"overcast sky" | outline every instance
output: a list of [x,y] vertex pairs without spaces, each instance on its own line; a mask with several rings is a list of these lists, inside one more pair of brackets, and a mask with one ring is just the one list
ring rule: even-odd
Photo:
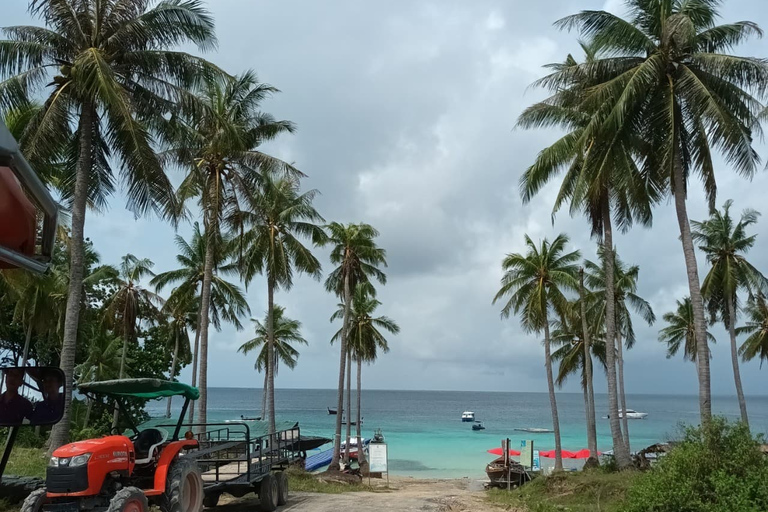
[[[364,387],[383,389],[546,391],[542,347],[537,336],[523,333],[516,318],[500,321],[499,308],[491,305],[501,275],[500,262],[506,253],[522,251],[524,233],[535,239],[568,233],[573,248],[594,259],[595,246],[585,220],[560,213],[553,224],[550,217],[556,185],[548,187],[529,204],[523,205],[518,192],[518,178],[540,150],[557,138],[557,132],[512,130],[519,112],[544,95],[527,87],[543,74],[542,65],[563,59],[569,52],[578,52],[575,34],[559,33],[551,24],[560,17],[585,9],[605,8],[621,13],[621,1],[585,0],[364,1],[297,1],[210,0],[219,38],[219,50],[206,56],[233,74],[250,69],[283,92],[263,104],[265,110],[296,123],[299,130],[266,148],[275,155],[294,163],[309,176],[304,187],[320,189],[316,207],[327,220],[370,223],[381,231],[380,245],[388,251],[388,285],[380,291],[381,312],[398,321],[403,333],[390,339],[391,351],[364,372]],[[659,318],[688,292],[673,206],[667,202],[656,209],[653,229],[637,228],[615,240],[622,260],[640,265],[640,295],[649,300]],[[301,320],[310,346],[303,348],[296,371],[280,370],[277,387],[335,388],[339,357],[328,341],[338,327],[328,322],[337,302],[318,282],[302,277],[290,293],[276,295],[289,316]],[[105,215],[89,213],[85,230],[106,263],[117,263],[126,252],[154,260],[157,273],[175,268],[174,229],[155,219],[134,220],[118,195]],[[639,342],[625,357],[628,393],[696,393],[695,367],[681,358],[666,360],[664,347],[657,341],[658,325],[648,328],[635,319]],[[261,387],[262,378],[253,371],[253,359],[235,352],[253,334],[250,327],[242,333],[228,327],[210,336],[209,386]],[[765,210],[766,172],[747,183],[720,161],[718,168],[719,205],[733,197],[735,214],[746,208]],[[715,394],[735,393],[725,330],[715,326],[711,382]],[[752,20],[768,28],[764,0],[730,0],[722,10],[725,21]],[[765,393],[768,372],[755,361],[741,366],[746,394]],[[5,0],[1,25],[30,24],[25,0]],[[749,257],[768,272],[768,217],[757,224],[758,242]],[[266,307],[266,282],[256,279],[247,293],[254,316],[261,318]],[[691,219],[702,219],[707,213],[698,182],[693,184],[688,207]],[[757,40],[738,49],[740,54],[768,56],[766,40]],[[576,378],[565,389],[578,391]],[[191,229],[187,224],[178,233],[189,236]],[[328,272],[327,252],[319,251]],[[605,389],[603,379],[597,378],[597,390]],[[707,265],[698,257],[702,276]],[[757,147],[768,158],[768,146]]]

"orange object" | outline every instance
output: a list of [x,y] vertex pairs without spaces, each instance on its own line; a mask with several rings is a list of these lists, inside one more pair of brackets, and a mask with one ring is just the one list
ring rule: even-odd
[[[28,199],[14,173],[7,167],[0,167],[0,245],[27,256],[35,255],[36,210],[32,202]],[[10,266],[0,261],[0,268],[10,268]]]

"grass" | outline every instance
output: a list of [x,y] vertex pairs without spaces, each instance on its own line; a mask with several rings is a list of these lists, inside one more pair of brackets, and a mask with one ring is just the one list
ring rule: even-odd
[[319,479],[318,476],[297,468],[290,468],[286,471],[289,481],[289,487],[290,491],[322,493],[327,494],[339,494],[351,492],[360,492],[364,491],[373,492],[381,492],[382,488],[370,486],[363,483],[351,483],[349,484]]
[[44,449],[36,448],[26,448],[17,446],[13,448],[5,473],[9,475],[22,476],[31,476],[44,478],[48,461],[46,454]]
[[602,471],[589,471],[583,472],[565,473],[538,478],[516,490],[510,491],[495,489],[488,492],[488,501],[505,507],[520,508],[532,512],[559,512],[565,510],[572,512],[618,512],[623,504],[628,490],[639,473],[633,472],[609,473]]

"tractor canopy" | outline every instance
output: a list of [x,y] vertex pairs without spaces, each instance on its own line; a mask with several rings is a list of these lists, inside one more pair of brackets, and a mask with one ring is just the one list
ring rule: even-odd
[[183,383],[149,378],[139,378],[137,379],[123,379],[84,383],[78,385],[78,390],[83,393],[99,394],[114,397],[130,397],[152,399],[173,396],[183,396],[191,400],[199,399],[199,389]]

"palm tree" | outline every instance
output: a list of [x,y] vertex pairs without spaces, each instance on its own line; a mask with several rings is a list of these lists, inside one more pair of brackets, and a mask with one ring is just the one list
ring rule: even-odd
[[285,307],[275,304],[273,308],[273,318],[271,324],[274,330],[274,340],[273,359],[269,359],[269,343],[270,335],[269,328],[270,322],[266,315],[263,322],[256,319],[250,319],[254,324],[256,337],[239,346],[238,351],[246,355],[255,350],[260,350],[253,368],[260,372],[264,372],[265,377],[262,395],[262,419],[266,418],[266,405],[269,373],[267,369],[271,365],[274,369],[272,373],[276,377],[281,362],[287,367],[292,370],[296,367],[299,353],[292,344],[308,344],[307,340],[301,335],[301,322],[285,316]]
[[[325,244],[326,235],[321,226],[315,223],[324,221],[311,203],[318,192],[313,190],[300,194],[297,180],[283,178],[279,179],[267,174],[261,178],[261,185],[245,198],[250,211],[241,213],[238,222],[245,229],[238,242],[244,249],[241,263],[246,285],[258,274],[264,274],[267,282],[268,307],[267,314],[267,361],[273,361],[275,356],[274,299],[275,291],[281,289],[288,291],[292,287],[294,272],[305,273],[320,280],[321,263],[302,242],[302,238],[310,240],[313,245]],[[275,432],[274,365],[268,364],[266,368],[268,377],[267,397],[270,434]]]
[[[695,363],[698,356],[698,344],[696,338],[697,334],[693,312],[693,307],[689,297],[685,297],[682,301],[676,301],[676,311],[665,313],[662,318],[668,325],[661,330],[659,334],[659,341],[667,345],[667,359],[674,357],[682,346],[684,360],[689,360]],[[714,337],[711,333],[707,332],[708,342],[715,343],[716,341]],[[696,366],[698,372],[699,365]]]
[[717,148],[740,175],[751,176],[758,167],[759,157],[752,146],[753,133],[759,134],[758,116],[768,80],[768,64],[764,59],[733,56],[727,53],[736,45],[761,32],[756,24],[748,21],[717,26],[719,1],[627,0],[628,18],[624,19],[604,11],[584,11],[557,21],[556,26],[565,29],[577,28],[583,36],[602,50],[604,57],[578,66],[545,80],[547,86],[556,89],[586,74],[594,85],[585,90],[580,103],[600,110],[603,114],[592,118],[578,141],[580,147],[593,140],[601,141],[595,146],[596,159],[612,158],[605,145],[609,141],[636,138],[634,147],[641,155],[645,174],[664,185],[674,198],[697,333],[700,412],[703,425],[711,420],[711,390],[705,316],[695,253],[686,206],[687,178],[695,174],[701,175],[711,208],[715,205],[716,184],[712,154]]
[[[331,247],[330,262],[337,266],[328,276],[325,282],[326,289],[340,297],[345,306],[340,343],[340,361],[338,385],[337,410],[342,411],[343,407],[345,367],[348,355],[347,347],[349,322],[351,317],[352,294],[359,284],[369,283],[372,277],[382,284],[386,284],[386,275],[380,270],[380,266],[386,267],[386,251],[378,247],[374,239],[380,235],[373,227],[365,223],[353,224],[344,224],[333,222],[327,226]],[[339,471],[342,424],[342,415],[337,413],[333,453],[329,471]]]
[[[201,232],[199,223],[195,222],[193,226],[193,234],[189,242],[177,234],[175,240],[179,252],[176,257],[179,268],[158,274],[150,282],[159,292],[168,285],[176,284],[169,298],[169,303],[182,302],[196,304],[197,312],[192,322],[195,333],[195,337],[192,360],[192,387],[197,385],[198,352],[200,337],[200,308],[202,304],[200,293],[205,273],[205,262],[207,247],[207,238]],[[209,308],[209,319],[217,331],[221,330],[222,320],[234,325],[238,331],[244,329],[239,318],[251,312],[243,291],[239,286],[225,279],[225,276],[236,275],[239,271],[232,261],[237,255],[237,247],[232,237],[222,233],[213,256],[214,260],[211,281]],[[194,407],[189,407],[189,423],[194,423]]]
[[60,150],[59,140],[67,143],[64,165],[57,185],[64,199],[71,202],[72,219],[71,270],[61,362],[67,380],[64,415],[51,434],[51,450],[63,444],[68,440],[69,413],[84,265],[84,227],[87,203],[104,205],[115,187],[115,165],[119,167],[120,181],[126,184],[127,206],[139,216],[153,209],[162,216],[172,215],[177,209],[173,188],[153,150],[150,128],[157,126],[178,101],[186,96],[185,87],[214,71],[214,67],[202,59],[169,48],[191,43],[204,50],[215,46],[213,21],[199,0],[164,0],[151,7],[146,0],[124,0],[115,8],[108,0],[94,0],[74,2],[62,0],[31,0],[30,13],[41,18],[46,27],[24,26],[7,27],[2,30],[8,39],[0,41],[0,109],[7,110],[27,104],[27,96],[37,97],[49,86],[41,110],[29,123],[21,139],[27,157],[34,161],[55,159],[50,153]]
[[758,294],[747,305],[745,312],[748,319],[745,325],[735,330],[737,335],[744,334],[749,335],[742,345],[739,351],[746,362],[759,356],[761,362],[768,360],[768,306],[764,295]]
[[[526,109],[518,120],[518,126],[529,128],[559,126],[569,131],[566,135],[540,152],[535,162],[524,174],[520,183],[524,202],[529,201],[544,185],[562,171],[566,169],[553,210],[553,214],[569,201],[571,214],[583,212],[590,221],[593,235],[602,241],[608,253],[613,250],[613,224],[615,220],[623,231],[627,231],[635,221],[649,226],[652,218],[651,205],[658,200],[658,185],[647,172],[637,166],[638,149],[637,137],[632,133],[603,140],[590,131],[592,123],[606,115],[601,104],[585,103],[584,98],[595,84],[591,74],[581,71],[581,66],[570,54],[564,63],[548,65],[554,72],[535,84],[552,90],[553,96]],[[631,460],[623,438],[618,417],[618,392],[613,350],[607,352],[608,368],[607,373],[610,423],[616,460],[620,467],[630,466]],[[585,66],[589,66],[599,60],[598,45],[581,43],[586,56]],[[616,329],[614,315],[610,314],[605,324],[608,340],[613,340]],[[615,302],[613,282],[605,288],[605,302],[612,311]],[[613,258],[605,258],[605,275],[613,275]]]
[[[372,363],[376,361],[379,350],[385,353],[389,351],[388,343],[381,330],[397,335],[400,331],[400,327],[391,319],[385,316],[374,317],[375,311],[381,304],[375,297],[375,291],[369,284],[361,283],[356,288],[353,296],[350,322],[347,329],[348,343],[351,347],[352,356],[357,361],[357,409],[356,428],[357,446],[362,446],[361,427],[361,375],[363,362]],[[344,319],[345,304],[339,304],[339,308],[330,320]],[[362,468],[367,464],[363,450],[358,450],[358,464]],[[341,329],[334,335],[333,340],[338,340],[342,335]],[[348,425],[351,421],[351,409],[348,405]],[[347,447],[350,444],[347,438]]]
[[511,313],[521,314],[521,324],[526,331],[535,333],[544,332],[545,363],[555,439],[555,471],[563,470],[561,447],[560,429],[555,392],[550,349],[550,311],[562,317],[568,308],[568,301],[563,292],[577,290],[578,286],[577,276],[578,268],[575,263],[580,257],[580,253],[576,251],[565,253],[565,248],[569,241],[568,236],[560,234],[551,243],[545,238],[538,247],[526,234],[525,239],[527,250],[525,255],[517,253],[507,255],[502,263],[503,275],[500,288],[493,300],[494,305],[498,300],[507,300],[501,312],[502,318],[508,318]]
[[212,282],[217,250],[222,231],[230,217],[238,214],[242,197],[247,196],[260,183],[263,172],[272,171],[297,176],[301,174],[294,167],[262,152],[257,148],[281,134],[294,132],[294,125],[287,121],[277,121],[270,115],[260,111],[260,102],[278,90],[273,87],[259,82],[254,72],[247,72],[233,79],[207,79],[195,89],[188,102],[194,107],[184,111],[182,115],[172,120],[167,152],[160,154],[163,160],[177,164],[186,170],[187,174],[178,191],[181,202],[185,202],[195,198],[203,215],[203,225],[207,241],[201,292],[199,379],[200,397],[198,401],[199,422],[205,423],[207,416],[207,379],[209,318]]
[[710,218],[702,222],[692,222],[693,231],[692,235],[712,267],[702,283],[701,291],[708,304],[713,320],[719,315],[727,329],[730,337],[731,359],[742,421],[748,425],[748,415],[740,375],[735,327],[738,311],[737,294],[740,289],[746,290],[751,293],[768,291],[768,279],[747,260],[744,255],[754,246],[756,235],[747,236],[747,228],[756,223],[759,213],[753,210],[745,210],[737,224],[730,215],[732,200],[727,200],[722,211],[716,210],[711,213]]
[[[127,355],[129,342],[136,343],[137,339],[136,334],[137,322],[142,319],[152,322],[159,318],[163,300],[160,296],[141,286],[139,282],[143,279],[154,275],[151,269],[154,264],[148,259],[140,259],[132,254],[126,254],[122,259],[116,283],[116,291],[107,300],[105,304],[104,315],[108,326],[117,334],[121,334],[123,339],[121,365],[118,378],[124,378],[124,368]],[[119,410],[116,406],[113,421],[113,428],[117,426]]]
[[[124,342],[119,336],[115,336],[102,329],[95,328],[88,334],[87,359],[75,368],[75,373],[78,383],[95,382],[118,378],[121,370],[125,371],[130,365],[130,359],[124,359],[121,348]],[[88,428],[93,402],[88,396],[88,404],[83,428]]]
[[[172,354],[172,361],[168,380],[174,380],[177,372],[177,363],[188,364],[191,360],[191,354],[188,327],[194,328],[197,317],[199,300],[186,300],[178,295],[172,294],[162,310],[169,316],[165,319],[170,342]],[[172,396],[168,396],[166,410],[166,418],[171,418]]]
[[[627,304],[650,325],[654,323],[656,318],[650,305],[646,300],[637,295],[637,283],[639,276],[639,265],[628,266],[619,259],[615,249],[611,253],[614,260],[614,276],[616,328],[615,335],[616,359],[618,374],[619,400],[623,411],[627,411],[624,383],[624,364],[622,335],[628,351],[632,348],[636,340],[631,315]],[[607,287],[604,270],[606,266],[604,260],[606,256],[603,246],[598,246],[598,255],[601,260],[601,265],[586,260],[585,265],[588,271],[586,275],[589,286],[594,289],[596,294],[604,294],[603,290]],[[623,437],[627,451],[630,450],[628,419],[624,413],[622,417]],[[604,318],[606,311],[605,302],[595,300],[594,305],[598,318]]]
[[586,382],[588,446],[590,451],[590,457],[599,464],[597,444],[596,419],[593,377],[592,350],[592,338],[587,319],[587,309],[586,305],[587,297],[584,284],[584,267],[579,267],[579,297],[578,302],[581,319],[581,335],[580,337],[583,341],[583,351],[584,369]]

